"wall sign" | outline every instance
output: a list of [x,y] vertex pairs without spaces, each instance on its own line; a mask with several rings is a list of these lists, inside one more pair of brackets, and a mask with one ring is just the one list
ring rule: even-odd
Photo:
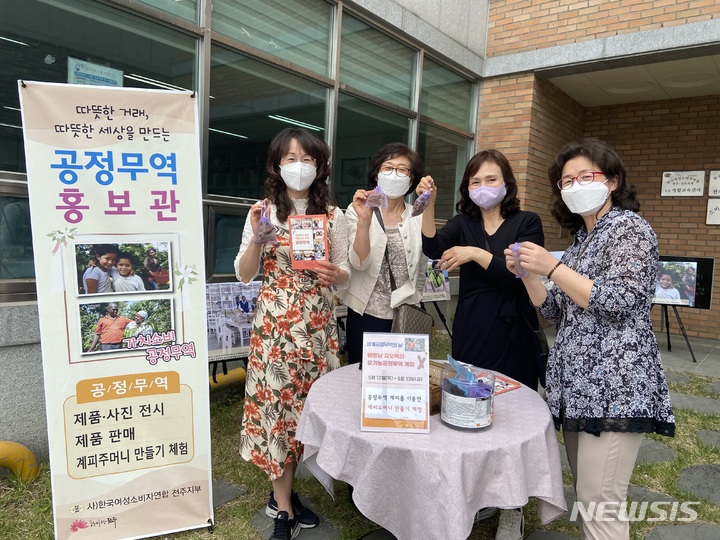
[[702,196],[704,193],[704,188],[705,170],[698,171],[686,171],[664,172],[662,178],[662,183],[661,196]]

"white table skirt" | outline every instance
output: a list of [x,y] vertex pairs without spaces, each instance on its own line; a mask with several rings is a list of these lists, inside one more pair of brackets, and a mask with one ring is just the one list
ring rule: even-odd
[[334,497],[333,478],[354,486],[353,499],[359,510],[368,518],[388,530],[400,540],[419,539],[466,539],[472,530],[475,512],[484,507],[515,508],[526,505],[530,496],[538,497],[538,515],[544,524],[551,521],[566,511],[558,444],[551,416],[544,400],[535,392],[524,386],[495,397],[493,425],[478,431],[451,428],[442,422],[439,415],[431,417],[430,434],[367,432],[360,431],[361,372],[355,364],[327,373],[315,382],[306,400],[296,435],[305,445],[303,461],[329,492]]

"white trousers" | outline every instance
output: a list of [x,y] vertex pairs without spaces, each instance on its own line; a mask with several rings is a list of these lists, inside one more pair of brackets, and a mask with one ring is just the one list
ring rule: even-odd
[[616,519],[622,502],[626,501],[628,487],[640,446],[644,438],[644,433],[602,432],[599,437],[585,432],[576,433],[564,432],[564,439],[574,482],[578,502],[583,503],[585,509],[596,508],[599,503],[618,503],[602,506],[603,512],[593,512],[591,520],[582,520],[581,525],[582,539],[587,540],[629,540],[629,521]]

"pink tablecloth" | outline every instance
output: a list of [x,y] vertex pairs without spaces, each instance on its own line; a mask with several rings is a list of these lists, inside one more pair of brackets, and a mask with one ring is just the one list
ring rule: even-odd
[[496,397],[494,422],[491,427],[478,431],[459,430],[445,425],[438,415],[431,417],[430,434],[360,432],[361,371],[354,364],[329,373],[315,382],[307,398],[296,435],[305,445],[304,463],[333,496],[333,478],[355,486],[353,498],[358,508],[365,516],[388,530],[400,540],[424,538],[431,539],[465,540],[472,530],[474,514],[482,507],[514,508],[525,506],[530,496],[538,497],[538,511],[543,524],[553,520],[566,510],[557,438],[547,406],[537,393],[524,386]]

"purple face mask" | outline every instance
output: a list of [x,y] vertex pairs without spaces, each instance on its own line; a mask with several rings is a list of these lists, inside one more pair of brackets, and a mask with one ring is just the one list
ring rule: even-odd
[[473,202],[481,208],[486,210],[498,205],[502,202],[507,192],[506,185],[504,184],[496,188],[490,187],[482,187],[474,189],[469,189],[469,196]]

